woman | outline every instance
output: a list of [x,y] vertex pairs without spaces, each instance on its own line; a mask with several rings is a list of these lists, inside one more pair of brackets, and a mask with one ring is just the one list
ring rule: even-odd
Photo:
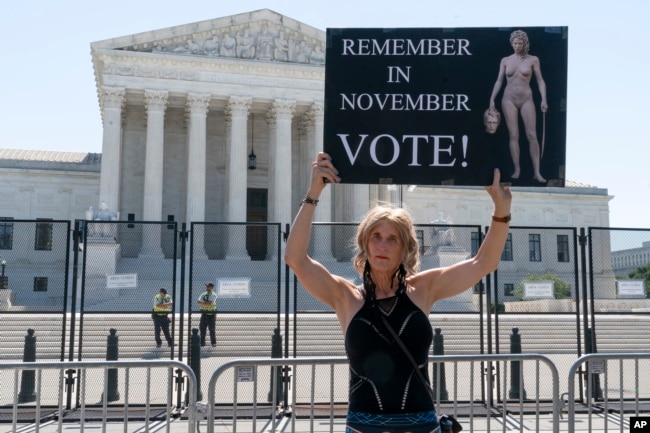
[[475,257],[445,268],[430,269],[419,272],[419,249],[411,217],[405,210],[381,205],[372,209],[360,224],[357,233],[357,253],[353,264],[365,281],[360,287],[339,276],[331,274],[323,265],[308,256],[312,220],[319,196],[328,183],[341,182],[328,154],[320,153],[312,166],[312,177],[310,187],[294,221],[286,247],[285,260],[307,291],[335,311],[345,337],[346,352],[350,361],[349,408],[346,433],[364,433],[383,432],[391,425],[391,432],[408,431],[413,433],[437,431],[438,423],[429,387],[420,381],[405,353],[395,341],[387,326],[391,326],[399,335],[419,366],[422,374],[427,377],[427,361],[433,333],[427,316],[435,302],[462,293],[497,268],[507,235],[510,216],[511,196],[509,188],[499,186],[500,173],[495,169],[493,183],[486,188],[494,204],[494,220],[486,237]]
[[536,114],[530,82],[532,76],[535,76],[541,97],[541,110],[544,114],[548,108],[546,98],[546,86],[542,76],[539,58],[529,54],[529,40],[527,34],[521,30],[515,30],[510,37],[510,42],[514,52],[512,55],[503,58],[500,63],[498,75],[490,98],[489,107],[495,109],[494,101],[501,88],[504,76],[506,80],[506,86],[504,90],[501,105],[509,134],[509,147],[514,167],[511,178],[518,179],[520,175],[519,124],[518,116],[521,115],[523,122],[527,139],[534,172],[534,179],[543,184],[547,180],[540,174],[540,164],[541,154],[536,129]]

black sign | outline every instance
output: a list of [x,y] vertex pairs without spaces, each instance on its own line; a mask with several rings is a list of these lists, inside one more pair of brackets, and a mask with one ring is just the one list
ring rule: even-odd
[[502,181],[521,186],[565,186],[567,64],[568,29],[564,27],[522,28],[469,28],[327,29],[326,55],[324,150],[331,155],[343,183],[445,185],[486,185],[491,183],[494,168],[500,168]]

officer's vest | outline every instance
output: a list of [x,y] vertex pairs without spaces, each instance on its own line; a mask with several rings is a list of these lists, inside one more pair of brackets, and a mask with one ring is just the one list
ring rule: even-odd
[[200,311],[205,312],[215,312],[216,310],[216,295],[213,293],[215,292],[209,293],[206,290],[201,296],[201,300],[205,302],[211,301],[210,300],[211,295],[215,298],[215,303],[208,306],[204,305],[200,305],[199,307]]
[[153,311],[158,314],[162,315],[161,313],[167,314],[169,312],[169,308],[170,307],[158,305],[161,303],[168,303],[171,301],[171,297],[168,295],[162,296],[159,294],[154,297],[154,302]]

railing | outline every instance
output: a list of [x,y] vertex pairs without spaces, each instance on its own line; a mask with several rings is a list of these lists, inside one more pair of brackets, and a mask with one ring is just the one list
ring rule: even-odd
[[[135,410],[129,403],[133,393],[144,393],[144,407],[138,404],[137,410],[142,413],[143,424],[138,431],[146,431],[155,430],[148,424],[152,418],[158,418],[157,425],[166,425],[168,432],[171,421],[180,422],[173,417],[180,417],[180,408],[174,408],[172,397],[176,374],[182,371],[187,379],[187,405],[184,409],[187,416],[187,432],[194,433],[196,424],[196,398],[197,382],[195,374],[187,364],[178,361],[164,360],[153,360],[149,361],[89,361],[14,363],[0,363],[0,370],[3,388],[10,389],[11,377],[5,377],[4,372],[13,372],[12,431],[17,431],[19,418],[23,424],[27,421],[34,421],[33,431],[38,432],[42,423],[47,424],[58,422],[58,431],[63,431],[64,418],[67,426],[76,419],[79,430],[83,432],[88,416],[92,413],[94,418],[92,423],[95,430],[100,423],[104,432],[107,424],[116,418],[123,423],[124,431],[135,431],[133,424],[137,422],[129,414],[129,409]],[[64,404],[64,392],[75,370],[78,374],[76,392],[80,394],[81,405],[75,410],[66,411]],[[157,404],[164,409],[156,410],[151,402],[151,389],[163,385],[167,387],[166,400]],[[94,369],[101,369],[103,382],[99,405],[91,405],[86,403],[97,396],[97,381],[100,377],[88,372]],[[58,380],[48,381],[43,374],[53,370],[58,372]],[[151,374],[154,369],[166,369],[166,380],[159,380],[160,376]],[[131,369],[145,369],[144,374],[131,374]],[[121,374],[123,378],[123,387],[118,387],[118,378]],[[25,413],[33,410],[33,416]],[[102,412],[100,416],[94,415],[98,411]],[[157,417],[152,416],[154,411],[158,413]],[[57,402],[48,406],[47,402]],[[19,405],[22,411],[19,416]],[[44,416],[47,411],[51,412]]]
[[[217,388],[223,405],[231,404],[232,426],[226,427],[230,431],[237,433],[239,412],[250,412],[246,431],[258,431],[259,419],[270,419],[270,425],[265,426],[265,430],[274,432],[278,430],[295,432],[298,408],[302,406],[305,420],[309,425],[309,431],[314,431],[314,423],[317,418],[329,420],[330,432],[334,431],[336,412],[343,420],[345,411],[339,409],[347,406],[347,394],[348,362],[345,357],[277,359],[259,358],[235,360],[225,363],[215,370],[210,379],[208,389],[207,420],[207,432],[213,433],[215,425],[215,411],[219,404],[216,400]],[[517,395],[513,405],[518,408],[523,427],[524,402],[528,411],[537,414],[537,429],[539,431],[540,403],[547,398],[552,404],[552,432],[559,432],[561,401],[556,397],[559,393],[559,375],[556,367],[547,357],[537,354],[490,354],[486,355],[457,355],[433,356],[429,358],[434,378],[453,377],[451,392],[446,391],[443,379],[435,381],[434,393],[437,413],[449,412],[458,416],[458,402],[467,402],[469,406],[469,423],[465,430],[473,432],[476,417],[474,409],[477,392],[473,384],[481,382],[480,377],[484,371],[511,371],[510,392]],[[259,367],[271,367],[268,377],[270,392],[264,404],[259,401],[263,394],[259,386],[268,378]],[[524,369],[527,378],[534,377],[535,396],[526,397],[523,388]],[[291,394],[284,396],[281,391],[282,383],[289,373],[293,377]],[[508,412],[507,401],[503,400],[501,408],[503,418]],[[547,364],[548,375],[540,375],[540,364]],[[486,417],[487,431],[491,431],[491,415]],[[470,378],[469,386],[463,386],[460,378]],[[227,392],[229,383],[216,385],[221,378],[223,382],[231,381],[231,391]],[[284,426],[279,426],[275,419],[285,417]],[[488,389],[492,389],[492,377],[488,374]],[[489,392],[488,407],[492,407],[493,398]],[[507,383],[504,379],[504,395],[508,395]],[[228,378],[225,373],[232,370],[232,377]],[[320,387],[317,381],[326,384]],[[529,409],[532,402],[534,409]]]
[[[80,431],[102,429],[148,432],[172,428],[172,423],[191,433],[199,431],[203,417],[207,418],[207,431],[213,433],[218,425],[220,431],[327,431],[319,423],[328,424],[330,432],[341,430],[347,412],[348,362],[346,357],[306,357],[302,358],[252,358],[228,361],[217,368],[210,377],[206,404],[196,403],[200,393],[196,376],[187,364],[174,360],[35,362],[0,363],[0,383],[6,392],[0,395],[0,403],[7,421],[10,410],[12,431],[39,431],[58,424],[57,432],[76,424]],[[628,430],[631,422],[625,418],[650,415],[650,395],[648,388],[650,365],[650,353],[586,354],[575,361],[568,372],[566,403],[560,394],[558,368],[544,355],[532,354],[442,355],[429,357],[436,412],[457,415],[468,433],[478,431],[559,431],[563,404],[567,404],[567,432],[574,433],[576,425],[588,431]],[[586,412],[576,416],[577,399],[575,385],[584,383],[587,389]],[[77,407],[67,411],[63,401],[67,390],[73,389],[81,401]],[[183,407],[174,406],[172,394],[188,381]],[[501,374],[501,380],[494,380],[493,374]]]
[[[646,396],[641,396],[640,389],[647,389],[647,385],[642,388],[639,383],[642,378],[650,384],[650,377],[648,373],[650,365],[650,353],[618,353],[602,354],[596,353],[582,356],[573,363],[568,372],[568,416],[567,421],[569,433],[575,433],[576,407],[575,383],[578,373],[583,372],[586,376],[585,384],[587,388],[587,430],[592,431],[594,413],[598,413],[605,417],[605,425],[611,419],[620,426],[620,431],[624,432],[625,420],[625,413],[639,416],[641,412],[642,398],[647,408],[647,401],[650,395],[646,390]],[[618,371],[618,378],[608,373],[615,367]],[[610,367],[610,361],[618,361],[617,366]],[[648,360],[647,364],[640,367],[640,360]],[[612,403],[612,399],[618,401],[618,405]],[[598,410],[594,410],[596,404],[600,405]],[[626,394],[630,394],[630,389],[632,395],[626,398]],[[627,366],[624,361],[628,361]],[[603,380],[601,385],[601,375]],[[648,411],[646,407],[646,416]]]

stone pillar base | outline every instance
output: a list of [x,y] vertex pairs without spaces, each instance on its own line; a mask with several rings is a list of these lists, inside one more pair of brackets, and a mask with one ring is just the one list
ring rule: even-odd
[[117,263],[121,255],[121,248],[119,244],[115,243],[100,243],[94,242],[86,244],[87,251],[86,256],[87,260],[86,267],[86,276],[107,275],[111,275],[116,273]]
[[1,290],[0,291],[0,310],[9,310],[13,305],[15,301],[15,296],[14,292],[10,289],[3,289]]

